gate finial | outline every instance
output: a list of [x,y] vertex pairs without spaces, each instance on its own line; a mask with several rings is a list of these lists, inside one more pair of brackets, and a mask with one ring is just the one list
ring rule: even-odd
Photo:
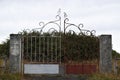
[[66,12],[64,12],[64,18],[68,17],[67,16]]
[[61,14],[61,10],[60,7],[57,13],[59,16]]

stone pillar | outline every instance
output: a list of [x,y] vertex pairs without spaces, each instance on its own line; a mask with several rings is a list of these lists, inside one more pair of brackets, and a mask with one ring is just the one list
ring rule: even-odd
[[102,35],[99,37],[100,45],[100,72],[103,73],[111,73],[112,71],[112,36],[110,35]]
[[11,73],[17,73],[21,72],[21,35],[19,34],[11,34],[10,37],[10,64],[9,62],[10,66],[10,69]]

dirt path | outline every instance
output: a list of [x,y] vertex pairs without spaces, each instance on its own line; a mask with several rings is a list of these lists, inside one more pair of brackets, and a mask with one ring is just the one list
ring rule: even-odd
[[22,80],[87,80],[87,77],[85,76],[76,76],[70,75],[68,76],[30,76],[24,77],[24,79]]

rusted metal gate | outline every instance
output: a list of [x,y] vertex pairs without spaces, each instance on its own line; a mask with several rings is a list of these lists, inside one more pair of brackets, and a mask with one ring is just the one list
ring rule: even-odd
[[[39,64],[57,64],[61,63],[61,50],[60,52],[61,48],[61,36],[56,35],[52,33],[53,34],[43,34],[37,33],[40,35],[33,35],[34,33],[33,31],[32,34],[31,32],[29,36],[29,34],[25,36],[23,36],[22,41],[23,39],[22,50],[23,48],[23,53],[22,57],[23,59],[24,73],[30,73],[26,70],[30,67],[34,68],[32,67],[34,67],[33,65]],[[32,65],[32,66],[29,65],[32,64]],[[37,66],[40,67],[40,66],[41,65]]]
[[[95,30],[89,31],[91,30],[81,29],[83,28],[83,24],[76,25],[71,23],[66,22],[70,19],[66,18],[65,17],[64,24],[65,24],[64,29],[64,34],[62,42],[64,43],[61,43],[65,45],[63,46],[64,52],[64,61],[65,67],[66,71],[65,69],[66,74],[91,74],[97,72],[98,72],[99,68],[99,41],[98,37],[95,36],[95,32],[96,32]],[[73,28],[75,28],[76,28],[77,32]],[[74,27],[72,28],[69,27]]]
[[61,35],[60,31],[61,33],[61,28],[60,17],[57,15],[58,20],[52,21],[49,22],[45,24],[42,22],[39,23],[39,25],[43,27],[39,28],[38,28],[31,30],[27,30],[23,31],[22,44],[22,65],[23,69],[22,72],[25,74],[58,74],[59,72],[59,64],[61,64]]
[[[95,31],[94,30],[90,31],[91,30],[82,29],[83,25],[83,24],[76,25],[71,23],[68,23],[69,20],[66,13],[64,13],[64,22],[62,26],[61,23],[62,23],[61,19],[60,12],[59,10],[57,17],[56,15],[57,20],[48,22],[48,23],[41,22],[38,24],[42,27],[40,28],[33,29],[31,30],[27,30],[23,31],[22,42],[22,72],[25,74],[90,74],[98,71],[99,63],[99,53],[98,46],[99,42],[98,38],[94,35]],[[82,44],[83,46],[92,45],[89,47],[81,47]],[[79,45],[79,41],[82,41],[81,44]],[[61,28],[63,26],[63,33],[61,29]],[[89,41],[87,42],[89,43],[85,42],[85,41]],[[94,51],[90,51],[93,50],[94,47]],[[91,42],[89,42],[90,39]],[[77,41],[78,43],[76,43]],[[62,64],[62,68],[61,66]],[[71,39],[72,38],[74,39]],[[87,39],[89,40],[86,40]],[[73,43],[70,43],[71,42]],[[74,49],[76,50],[73,50]]]

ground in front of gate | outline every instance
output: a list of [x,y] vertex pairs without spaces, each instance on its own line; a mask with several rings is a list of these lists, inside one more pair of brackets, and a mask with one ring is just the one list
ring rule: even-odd
[[50,75],[52,76],[48,75],[27,75],[13,74],[5,73],[7,74],[2,73],[1,75],[0,73],[0,80],[120,80],[120,74],[117,74],[117,75],[113,73],[109,74],[103,74],[97,73],[89,75],[76,75],[78,76],[74,75]]
[[25,75],[22,80],[120,80],[120,74],[116,75],[117,74],[103,74],[95,73],[97,74],[85,75],[42,75],[40,76],[36,75],[38,76],[33,75],[29,76],[31,75]]
[[56,75],[52,76],[54,75],[50,76],[43,75],[41,76],[25,76],[23,80],[88,80],[86,76],[82,76],[70,75],[65,75],[67,76],[63,75],[65,76]]

